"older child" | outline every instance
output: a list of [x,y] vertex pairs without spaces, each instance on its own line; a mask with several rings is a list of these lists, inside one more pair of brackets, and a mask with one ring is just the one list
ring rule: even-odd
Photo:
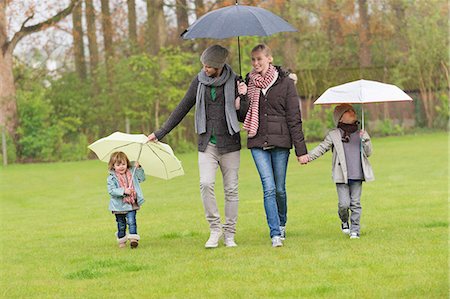
[[[372,146],[369,135],[364,131],[358,129],[358,124],[356,112],[350,104],[340,104],[334,110],[333,117],[337,128],[331,130],[322,142],[307,155],[300,158],[310,161],[318,158],[331,149],[333,150],[332,163],[332,178],[336,184],[338,196],[338,212],[341,222],[341,228],[343,233],[350,234],[350,239],[358,239],[360,236],[360,227],[361,207],[360,200],[362,188],[362,182],[374,180],[373,172],[368,159],[372,152]],[[348,222],[349,218],[349,209],[351,212],[351,228]]]
[[[115,215],[118,229],[116,236],[120,248],[126,247],[127,238],[130,242],[130,248],[137,248],[140,237],[137,232],[136,213],[144,202],[143,194],[139,183],[145,180],[145,176],[143,168],[136,162],[133,168],[125,153],[121,152],[116,152],[111,155],[109,163],[109,175],[107,179],[107,184],[108,192],[111,196],[109,206],[109,210]],[[126,227],[128,223],[129,235],[126,235]]]

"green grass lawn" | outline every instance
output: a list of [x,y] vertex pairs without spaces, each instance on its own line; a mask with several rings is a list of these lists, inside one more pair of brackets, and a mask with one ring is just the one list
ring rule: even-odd
[[[271,248],[263,206],[261,185],[249,151],[243,149],[240,176],[240,206],[236,240],[239,247],[207,250],[203,247],[209,234],[199,193],[197,153],[179,155],[187,175],[166,181],[149,177],[142,185],[146,201],[137,217],[141,240],[138,250],[119,250],[115,241],[116,219],[106,210],[109,201],[106,189],[107,164],[97,161],[43,164],[12,165],[0,170],[1,234],[0,238],[1,262],[0,298],[274,298],[449,298],[448,259],[448,136],[445,132],[421,135],[373,139],[374,153],[371,160],[377,181],[363,185],[361,231],[361,240],[350,240],[341,233],[337,210],[337,195],[331,179],[331,153],[305,166],[300,166],[292,157],[288,170],[287,187],[289,211],[285,247]],[[223,194],[220,176],[216,185],[219,204],[223,215]]]

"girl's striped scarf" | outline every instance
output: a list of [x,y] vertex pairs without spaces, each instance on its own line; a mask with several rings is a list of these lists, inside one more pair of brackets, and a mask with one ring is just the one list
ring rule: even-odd
[[243,128],[248,131],[248,137],[251,138],[255,136],[257,132],[259,125],[259,100],[261,89],[266,89],[272,82],[277,72],[275,67],[270,63],[269,68],[264,77],[260,74],[254,71],[249,74],[248,95],[250,102],[249,110],[246,115],[244,123]]
[[124,194],[123,200],[122,198],[123,203],[134,204],[136,201],[136,191],[134,190],[134,186],[132,181],[132,177],[131,173],[129,169],[127,169],[125,173],[125,174],[122,175],[117,172],[115,174],[119,181],[119,186],[125,189],[127,189],[127,188],[131,189],[131,194],[129,195]]

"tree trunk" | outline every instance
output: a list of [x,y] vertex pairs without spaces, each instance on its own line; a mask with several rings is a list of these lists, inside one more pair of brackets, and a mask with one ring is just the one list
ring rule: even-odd
[[11,51],[6,51],[6,53],[0,53],[0,122],[0,126],[5,127],[9,135],[17,142],[17,136],[16,131],[18,124],[18,119],[16,101],[16,91],[14,83],[12,54]]
[[105,59],[107,78],[110,89],[113,83],[112,60],[114,55],[113,44],[113,35],[111,17],[109,5],[109,0],[101,0],[102,22],[102,26],[104,41],[105,55]]
[[392,1],[391,4],[394,10],[395,14],[394,26],[396,34],[396,43],[399,47],[400,51],[403,53],[403,57],[407,58],[407,54],[409,50],[409,44],[408,46],[407,36],[405,33],[405,24],[407,24],[406,17],[406,1]]
[[151,55],[157,55],[161,47],[164,46],[166,40],[165,21],[163,7],[163,0],[147,0],[147,39],[146,47],[148,51]]
[[93,0],[85,0],[86,6],[86,16],[87,30],[87,34],[89,45],[90,70],[91,77],[93,78],[94,86],[96,81],[96,72],[99,61],[99,58],[96,27],[95,21],[96,22],[95,12],[93,4]]
[[80,2],[73,8],[72,19],[73,26],[72,30],[74,46],[74,56],[75,68],[78,75],[81,80],[86,80],[86,68],[84,48],[83,34],[82,21],[82,3]]
[[204,13],[205,15],[205,10],[204,1],[202,0],[195,0],[195,7],[196,19],[199,19]]
[[187,4],[186,0],[176,0],[176,12],[177,22],[178,34],[180,34],[185,31],[184,30],[188,28],[188,19],[187,8]]
[[326,0],[326,13],[323,17],[326,27],[328,39],[330,43],[330,49],[331,64],[334,66],[341,66],[343,58],[342,55],[342,48],[344,45],[344,38],[340,20],[341,17],[336,0]]
[[360,67],[367,67],[371,65],[370,37],[369,17],[368,13],[367,0],[358,0],[360,29],[359,32],[359,53]]
[[136,53],[137,51],[137,44],[138,46],[137,39],[137,26],[136,9],[135,0],[127,0],[128,8],[128,30],[129,34],[130,46],[131,53]]

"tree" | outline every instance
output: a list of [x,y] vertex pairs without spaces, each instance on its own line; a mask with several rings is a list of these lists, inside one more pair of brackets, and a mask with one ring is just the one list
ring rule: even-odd
[[26,24],[33,19],[33,15],[28,16],[24,21],[19,31],[15,33],[9,41],[7,34],[7,26],[6,12],[7,0],[0,0],[0,126],[5,127],[10,136],[17,142],[16,130],[18,125],[18,121],[16,97],[16,91],[14,83],[13,70],[13,51],[22,38],[33,33],[43,30],[52,26],[62,19],[69,15],[72,11],[74,7],[81,0],[71,0],[70,4],[63,10],[51,17],[37,24],[28,26]]
[[160,48],[164,45],[166,38],[165,30],[164,29],[165,25],[165,21],[163,7],[164,4],[163,0],[147,0],[147,41],[146,45],[149,53],[153,55],[157,55]]
[[89,46],[89,52],[90,72],[93,79],[94,85],[96,81],[96,77],[95,72],[97,68],[99,61],[98,45],[97,41],[95,20],[96,22],[95,14],[95,10],[93,4],[93,0],[85,0],[86,8],[86,14],[87,34]]
[[128,37],[130,41],[131,45],[131,53],[136,53],[137,43],[137,36],[136,9],[136,5],[135,0],[129,0],[127,1],[128,7]]
[[82,19],[82,3],[81,1],[73,8],[72,19],[73,26],[72,31],[74,47],[74,56],[75,68],[78,75],[81,80],[86,80],[86,66],[85,57],[83,36]]
[[187,4],[186,0],[176,0],[176,9],[177,23],[178,33],[181,34],[188,26]]
[[105,57],[105,61],[107,77],[110,87],[112,89],[113,75],[112,68],[113,70],[112,60],[114,55],[113,44],[113,31],[111,19],[111,15],[109,5],[109,0],[101,0],[102,24],[103,37],[104,41]]
[[368,13],[367,0],[358,0],[359,16],[360,29],[359,32],[359,47],[360,45],[359,51],[360,67],[367,67],[371,65],[370,39],[369,15]]

